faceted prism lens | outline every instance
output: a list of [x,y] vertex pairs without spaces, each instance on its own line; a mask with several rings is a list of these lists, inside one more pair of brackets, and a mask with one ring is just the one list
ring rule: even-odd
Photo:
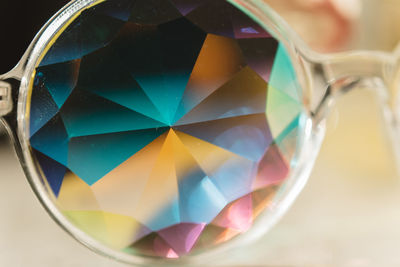
[[258,215],[269,208],[275,194],[283,184],[295,162],[294,158],[300,130],[301,102],[295,72],[286,50],[263,27],[225,0],[115,0],[100,3],[83,11],[54,41],[37,67],[33,84],[30,108],[30,145],[44,177],[45,183],[64,215],[77,227],[95,239],[112,248],[130,254],[177,258],[195,251],[211,248],[249,230]]

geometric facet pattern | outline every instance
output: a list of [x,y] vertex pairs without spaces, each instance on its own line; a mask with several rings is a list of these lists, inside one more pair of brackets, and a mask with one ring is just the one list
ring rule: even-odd
[[82,12],[54,41],[36,69],[30,103],[30,143],[45,183],[61,210],[72,223],[93,238],[112,248],[130,254],[172,258],[177,258],[218,245],[248,231],[259,215],[267,210],[276,193],[284,183],[295,162],[295,155],[300,130],[301,100],[295,71],[286,49],[265,29],[226,0],[114,0],[105,1]]

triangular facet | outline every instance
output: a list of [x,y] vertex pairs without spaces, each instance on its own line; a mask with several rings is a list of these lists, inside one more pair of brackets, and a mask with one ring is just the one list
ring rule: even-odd
[[198,138],[239,155],[253,161],[258,162],[263,155],[266,149],[272,142],[272,138],[266,118],[265,113],[260,114],[234,117],[191,124],[174,127],[180,131]]
[[278,90],[290,97],[295,101],[301,103],[302,99],[299,92],[299,84],[294,66],[291,59],[289,54],[283,44],[279,44],[272,70],[269,84],[273,88]]
[[72,210],[68,210],[63,212],[63,213],[77,228],[96,240],[101,242],[110,246],[108,236],[108,229],[105,220],[104,213],[101,211],[90,211]]
[[179,258],[179,256],[163,238],[156,233],[151,233],[129,247],[124,249],[124,251],[130,254],[139,253],[143,255],[163,257],[171,259]]
[[255,190],[256,189],[276,184],[278,184],[284,180],[287,176],[289,172],[289,168],[288,164],[281,154],[277,145],[273,143],[267,150],[264,156],[259,163],[258,171],[254,186]]
[[207,121],[240,116],[244,115],[259,114],[264,112],[266,107],[267,87],[268,89],[267,83],[256,73],[250,68],[246,67],[236,74],[232,79],[210,95],[175,124],[178,125],[190,124]]
[[205,4],[207,1],[211,1],[209,0],[170,0],[175,6],[183,16],[185,16],[200,6]]
[[159,128],[157,129],[153,129],[133,131],[113,133],[109,134],[97,135],[72,138],[69,144],[68,165],[69,169],[81,177],[87,184],[92,185],[146,146],[165,132],[167,130],[163,128]]
[[164,127],[167,126],[161,122],[157,121],[132,110],[110,101],[106,99],[90,93],[84,90],[75,89],[73,93],[60,111],[61,115],[63,119],[68,133],[70,137],[79,137],[89,135],[107,134],[115,132],[142,130]]
[[57,45],[53,45],[42,60],[39,66],[44,66],[78,59],[95,51],[107,45],[124,22],[109,16],[93,13],[95,12],[86,10],[75,20],[71,23],[63,33],[57,40]]
[[209,2],[195,9],[186,16],[189,20],[202,29],[204,32],[217,35],[224,36],[230,38],[235,38],[231,17],[232,12],[235,8],[233,5],[226,1],[209,1]]
[[67,171],[67,168],[63,165],[59,163],[48,157],[36,150],[34,150],[34,153],[39,163],[48,183],[54,194],[57,197],[59,193],[64,177]]
[[[170,125],[174,123],[175,114],[187,86],[191,74],[206,37],[206,33],[203,32],[189,21],[185,18],[181,18],[162,25],[158,26],[162,44],[161,49],[163,74],[165,85],[164,92],[157,92],[165,97],[161,102],[157,102],[158,106],[166,105],[163,103],[169,103],[169,108],[168,110]],[[157,95],[157,99],[159,99],[160,95]]]
[[120,250],[124,248],[151,233],[149,229],[131,217],[113,213],[103,212],[105,222],[107,229],[108,245],[115,249]]
[[238,44],[239,44],[246,60],[246,62],[251,69],[258,73],[259,76],[263,78],[267,82],[269,82],[273,65],[275,60],[275,57],[278,46],[278,44],[276,40],[272,38],[264,38],[258,39],[244,39],[238,40]]
[[251,193],[241,198],[226,206],[225,208],[212,223],[213,224],[221,227],[230,228],[238,231],[242,233],[250,229],[253,223],[253,206]]
[[132,7],[135,2],[136,1],[130,0],[118,0],[118,4],[117,5],[112,1],[106,1],[99,4],[94,7],[93,10],[94,12],[109,16],[116,19],[123,21],[127,21],[129,18],[132,11]]
[[30,138],[30,145],[37,150],[49,157],[65,166],[68,166],[68,150],[69,138],[67,133],[63,122],[59,113],[50,120],[39,130]]
[[299,117],[294,118],[294,119],[287,127],[275,140],[275,142],[279,148],[280,153],[287,162],[289,166],[291,165],[296,152],[296,150],[298,147],[300,133],[299,132],[301,124],[301,115],[297,116]]
[[109,48],[103,48],[83,58],[81,66],[81,70],[78,84],[79,88],[107,99],[134,111],[142,114],[154,120],[166,123],[163,117],[137,82],[136,82],[115,51]]
[[236,236],[240,234],[240,232],[236,230],[230,228],[220,227],[212,224],[208,224],[204,229],[202,234],[198,240],[194,248],[194,250],[201,249],[209,249],[210,247],[211,246],[220,244],[230,240]]
[[254,162],[202,140],[181,132],[177,131],[177,135],[204,172],[216,186],[223,196],[227,203],[237,199],[251,192],[251,187],[253,182],[253,178],[256,165]]
[[162,24],[176,19],[182,16],[180,12],[176,8],[173,3],[169,1],[151,0],[140,0],[135,2],[129,20],[130,21],[137,24],[142,24],[147,25],[145,24],[153,25]]
[[[235,37],[237,39],[246,39],[253,38],[251,39],[271,38],[271,36],[264,28],[260,26],[260,24],[255,21],[251,19],[249,19],[249,16],[244,12],[238,9],[234,9],[232,12],[232,23],[234,31]],[[261,49],[266,49],[268,48],[264,47]]]
[[252,195],[251,193],[253,204],[253,217],[256,218],[263,212],[264,212],[268,211],[268,207],[273,205],[273,200],[275,195],[279,188],[279,185],[272,185],[262,189],[253,191]]
[[44,126],[56,115],[59,110],[58,106],[57,106],[48,90],[45,86],[43,80],[43,76],[38,73],[35,79],[34,86],[32,93],[31,101],[30,118],[30,138],[39,130]]
[[[183,17],[158,26],[150,25],[139,25],[131,23],[127,23],[114,41],[113,45],[113,49],[119,56],[132,76],[155,105],[168,123],[172,125],[175,114],[189,79],[191,73],[206,36],[207,35]],[[144,54],[142,51],[148,51]]]
[[206,224],[198,224],[182,223],[175,226],[170,227],[159,231],[159,235],[170,245],[171,245],[172,249],[180,255],[184,255],[190,252],[201,234]]
[[135,218],[154,231],[157,231],[172,225],[180,223],[179,200],[179,194],[178,183],[174,163],[174,135],[170,129],[146,184],[137,205],[133,208],[135,211]]
[[176,114],[175,121],[179,120],[182,117],[201,102],[207,97],[234,77],[236,73],[240,71],[245,65],[240,48],[235,40],[226,37],[208,34],[193,70],[185,92]]
[[224,197],[218,189],[204,172],[176,134],[171,130],[171,137],[173,140],[174,145],[173,156],[174,157],[176,173],[179,186],[180,215],[182,222],[194,223],[203,222],[207,223],[211,222],[220,211],[224,208],[227,203]]
[[274,138],[277,138],[292,122],[294,120],[299,117],[299,116],[302,111],[302,105],[284,92],[270,85],[268,91],[267,103],[267,107],[266,112],[271,132]]
[[109,212],[121,214],[136,218],[136,211],[134,207],[141,204],[139,201],[161,150],[167,134],[165,133],[153,141],[109,173],[93,185],[92,184],[92,189],[102,209]]
[[97,211],[101,210],[97,202],[96,198],[91,189],[90,186],[81,179],[76,175],[70,172],[67,172],[64,178],[58,197],[57,202],[60,206],[63,211]]
[[37,69],[37,75],[45,77],[43,81],[45,85],[58,107],[61,108],[75,87],[76,86],[79,74],[81,59],[50,65],[45,66]]

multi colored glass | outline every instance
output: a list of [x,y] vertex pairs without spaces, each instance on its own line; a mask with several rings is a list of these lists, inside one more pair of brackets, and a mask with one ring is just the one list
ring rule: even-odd
[[62,212],[72,223],[95,239],[110,247],[127,253],[172,258],[176,258],[220,244],[248,231],[259,214],[267,210],[275,194],[284,183],[295,160],[302,107],[294,68],[284,47],[261,26],[229,2],[221,0],[116,0],[102,2],[83,11],[48,48],[44,57],[38,64],[32,86],[30,106],[30,143],[46,184]]

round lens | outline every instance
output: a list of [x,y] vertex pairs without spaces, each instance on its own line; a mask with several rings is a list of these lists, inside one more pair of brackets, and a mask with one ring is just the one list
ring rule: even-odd
[[49,196],[66,219],[90,237],[115,250],[129,254],[171,258],[177,258],[212,248],[248,231],[260,215],[269,209],[277,192],[284,185],[289,173],[296,163],[295,157],[301,131],[302,101],[294,68],[284,47],[262,26],[241,10],[224,0],[114,0],[92,5],[80,13],[51,40],[37,63],[31,84],[28,105],[30,146]]

